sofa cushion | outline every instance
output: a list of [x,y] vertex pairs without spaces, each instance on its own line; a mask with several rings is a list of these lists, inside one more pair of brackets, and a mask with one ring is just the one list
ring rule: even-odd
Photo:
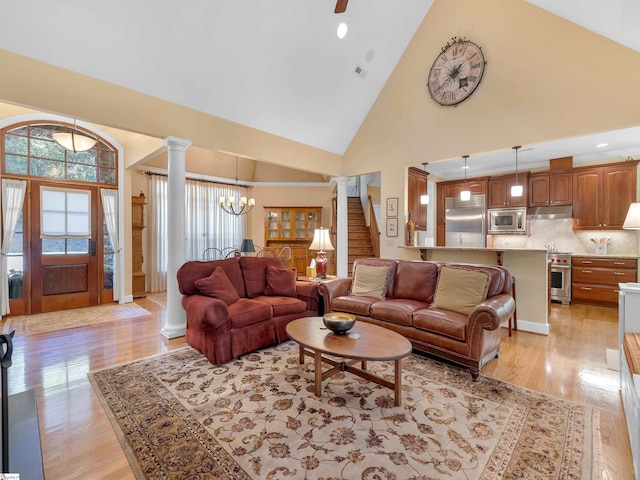
[[491,280],[491,276],[485,271],[470,269],[462,267],[454,267],[443,265],[440,270],[433,303],[431,308],[440,308],[468,315],[478,304],[485,300]]
[[292,314],[304,312],[307,306],[306,302],[295,297],[281,296],[260,296],[253,299],[253,300],[269,304],[271,306],[273,313],[273,317],[277,317]]
[[393,299],[389,299],[374,303],[370,309],[370,317],[376,319],[383,320],[397,324],[411,326],[412,322],[413,312],[421,309],[428,308],[428,304],[424,302],[420,302],[415,300]]
[[208,277],[202,278],[195,281],[195,285],[201,293],[207,296],[216,298],[223,301],[226,305],[230,305],[238,301],[240,297],[229,279],[222,268],[216,268]]
[[403,299],[409,299],[432,304],[438,276],[438,263],[434,262],[420,261],[402,261],[398,263],[394,281],[393,289],[390,295],[392,298]]
[[266,286],[264,292],[265,295],[270,296],[275,296],[296,297],[296,270],[267,265],[266,270]]
[[272,306],[264,302],[260,302],[253,299],[241,298],[238,301],[228,307],[231,329],[239,328],[261,322],[272,318]]
[[200,293],[198,288],[194,285],[196,280],[209,276],[216,268],[222,268],[226,275],[233,285],[240,297],[246,297],[245,285],[242,271],[237,257],[228,259],[207,261],[189,261],[183,264],[179,269],[177,273],[178,284],[180,292],[184,295],[192,295]]
[[269,265],[282,268],[282,263],[278,258],[272,257],[248,257],[240,257],[239,261],[247,294],[247,297],[252,298],[261,295],[263,295],[266,287],[266,267]]
[[385,298],[387,290],[387,283],[389,276],[391,270],[389,266],[375,266],[363,264],[358,264],[355,269],[353,276],[353,280],[350,295],[372,297],[381,300]]
[[463,342],[466,341],[466,327],[468,323],[468,315],[446,310],[442,310],[429,308],[416,311],[413,316],[413,327],[417,329],[427,331],[452,338]]
[[342,296],[334,298],[331,304],[331,311],[334,311],[350,313],[358,315],[369,316],[370,308],[374,303],[381,301],[373,297],[349,296]]

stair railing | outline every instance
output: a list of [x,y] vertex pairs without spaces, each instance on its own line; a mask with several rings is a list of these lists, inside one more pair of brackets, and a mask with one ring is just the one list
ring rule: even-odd
[[367,198],[367,202],[369,217],[369,232],[375,258],[380,258],[380,232],[371,196],[369,195]]

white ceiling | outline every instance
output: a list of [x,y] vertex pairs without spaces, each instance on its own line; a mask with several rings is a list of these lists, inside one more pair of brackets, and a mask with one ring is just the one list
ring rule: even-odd
[[[337,154],[345,152],[406,47],[434,0],[350,0],[346,14],[334,15],[335,0],[112,0],[108,2],[22,0],[4,3],[0,20],[0,48],[4,49],[205,112]],[[640,52],[640,2],[636,0],[527,0],[533,4],[564,17]],[[523,170],[557,157],[573,156],[576,161],[620,155],[640,155],[640,132],[635,128],[607,134],[524,147],[519,156]],[[431,164],[428,169],[442,178],[460,178],[462,159]],[[512,150],[484,154],[496,172],[514,168]],[[347,38],[339,41],[335,32],[340,21],[350,24]],[[608,151],[594,148],[601,141],[609,143]],[[468,152],[471,175],[476,152]],[[366,74],[359,76],[353,72],[358,65]]]

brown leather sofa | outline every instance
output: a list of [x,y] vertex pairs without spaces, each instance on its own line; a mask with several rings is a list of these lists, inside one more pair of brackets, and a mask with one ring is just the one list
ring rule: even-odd
[[183,294],[182,305],[186,312],[186,342],[206,356],[210,362],[217,365],[225,363],[243,354],[288,340],[286,325],[292,320],[303,317],[318,315],[318,284],[313,282],[296,281],[295,269],[284,269],[279,258],[261,257],[241,257],[220,260],[187,262],[180,267],[177,274],[179,290]]
[[[481,367],[490,360],[498,355],[500,339],[498,327],[512,316],[515,309],[515,302],[512,296],[512,277],[506,269],[500,266],[383,259],[357,259],[354,263],[354,276],[359,276],[358,266],[376,267],[388,266],[385,290],[380,298],[358,294],[353,277],[336,279],[320,284],[319,289],[327,311],[353,313],[359,321],[364,321],[394,330],[407,338],[416,350],[428,353],[468,367],[473,378],[477,379]],[[455,289],[473,285],[477,277],[486,279],[484,300],[468,306],[466,314],[444,308],[445,288],[448,284],[449,297],[447,301],[456,303]],[[455,275],[461,274],[472,278],[456,284]],[[438,286],[443,270],[447,278]],[[483,276],[468,272],[484,272]],[[458,305],[450,307],[458,309]]]

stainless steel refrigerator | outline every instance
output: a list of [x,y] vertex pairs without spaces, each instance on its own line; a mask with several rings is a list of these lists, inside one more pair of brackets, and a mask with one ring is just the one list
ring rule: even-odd
[[463,201],[458,197],[447,197],[445,206],[446,210],[446,230],[445,245],[448,247],[486,247],[486,220],[485,197],[484,193],[475,195],[471,195],[471,199],[467,201]]

